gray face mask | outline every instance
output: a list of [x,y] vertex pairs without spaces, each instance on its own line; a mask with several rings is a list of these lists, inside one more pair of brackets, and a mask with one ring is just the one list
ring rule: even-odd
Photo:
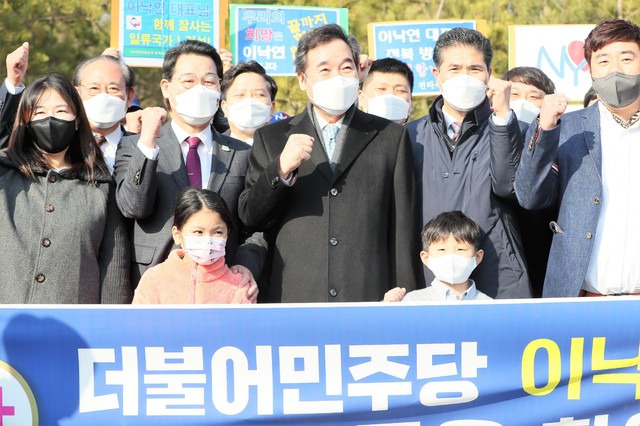
[[636,75],[629,75],[615,71],[606,76],[599,78],[592,78],[593,82],[593,87],[602,101],[608,105],[615,108],[621,108],[629,105],[640,97],[640,74]]

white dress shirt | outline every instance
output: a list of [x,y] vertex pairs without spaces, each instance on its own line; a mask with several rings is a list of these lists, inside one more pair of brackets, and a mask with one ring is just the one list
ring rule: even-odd
[[6,78],[4,83],[9,93],[9,94],[16,95],[21,93],[25,89],[25,85],[21,83],[17,86],[15,86]]
[[100,147],[106,164],[109,170],[110,174],[113,174],[115,159],[116,152],[120,142],[123,136],[123,132],[121,126],[117,126],[115,130],[109,134],[105,135],[106,143],[103,143]]
[[253,137],[245,139],[244,138],[234,134],[233,131],[230,131],[229,136],[233,138],[237,139],[246,143],[252,146],[253,144],[254,139]]
[[[189,149],[189,145],[186,139],[191,136],[198,137],[202,142],[197,149],[201,164],[202,184],[202,189],[208,189],[209,179],[211,172],[213,149],[213,134],[209,125],[203,131],[196,135],[191,135],[178,126],[175,121],[171,121],[171,127],[176,137],[180,144],[183,158],[183,163],[186,164],[186,159]],[[138,142],[137,146],[147,158],[154,160],[158,158],[159,148],[151,149]]]
[[[637,217],[640,210],[640,121],[627,129],[619,125],[602,103],[598,103],[600,116],[600,133],[602,152],[602,193],[599,218],[589,265],[583,286],[584,290],[604,294],[635,293],[640,292],[640,222]],[[589,157],[584,161],[592,161]]]
[[[320,129],[323,129],[329,122],[321,117],[316,111],[314,107],[314,113],[316,121],[317,122]],[[341,127],[344,120],[346,114],[334,123],[331,123],[339,127]]]

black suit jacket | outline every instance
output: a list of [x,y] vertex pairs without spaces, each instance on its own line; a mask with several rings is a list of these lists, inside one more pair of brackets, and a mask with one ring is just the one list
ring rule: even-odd
[[[156,140],[159,152],[157,160],[149,160],[137,147],[138,135],[123,138],[117,151],[114,175],[117,187],[116,198],[119,207],[124,216],[134,220],[131,231],[132,249],[132,282],[135,287],[145,270],[165,260],[174,245],[171,233],[176,198],[180,191],[189,186],[187,172],[178,141],[169,122],[164,125],[160,137]],[[218,193],[225,201],[234,219],[235,225],[228,239],[226,261],[231,265],[238,263],[248,267],[256,278],[260,275],[266,254],[266,245],[260,234],[251,236],[241,227],[237,215],[238,198],[243,188],[248,162],[250,146],[233,138],[221,135],[212,128],[213,138],[213,156],[208,188]],[[246,243],[237,250],[237,246],[247,239]]]
[[[289,302],[380,301],[387,290],[397,285],[411,290],[423,286],[419,266],[419,221],[415,190],[413,158],[409,139],[403,127],[384,119],[355,110],[336,171],[332,171],[311,119],[306,111],[292,118],[258,129],[255,134],[245,189],[240,197],[239,214],[246,225],[264,230],[270,245],[271,267],[268,300]],[[290,135],[299,133],[316,137],[310,161],[303,163],[297,172],[297,179],[292,187],[285,186],[278,177],[279,157]]]

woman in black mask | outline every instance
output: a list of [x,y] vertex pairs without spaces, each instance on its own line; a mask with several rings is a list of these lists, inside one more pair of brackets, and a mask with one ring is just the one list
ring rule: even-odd
[[125,227],[115,202],[114,185],[91,131],[79,95],[66,77],[56,72],[38,78],[23,93],[7,150],[0,151],[0,240],[3,246],[3,254],[0,258],[0,303],[129,303],[132,295],[128,275],[129,258]]

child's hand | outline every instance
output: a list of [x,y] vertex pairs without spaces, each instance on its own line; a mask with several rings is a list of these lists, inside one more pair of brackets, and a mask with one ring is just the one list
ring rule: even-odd
[[250,270],[245,267],[241,265],[235,265],[230,267],[230,270],[234,273],[242,275],[242,279],[240,283],[239,282],[239,287],[249,286],[246,293],[247,298],[252,302],[250,303],[255,303],[257,299],[258,293],[258,287],[256,282]]
[[397,287],[392,289],[385,293],[384,297],[383,302],[399,302],[403,300],[405,295],[406,295],[406,288]]

